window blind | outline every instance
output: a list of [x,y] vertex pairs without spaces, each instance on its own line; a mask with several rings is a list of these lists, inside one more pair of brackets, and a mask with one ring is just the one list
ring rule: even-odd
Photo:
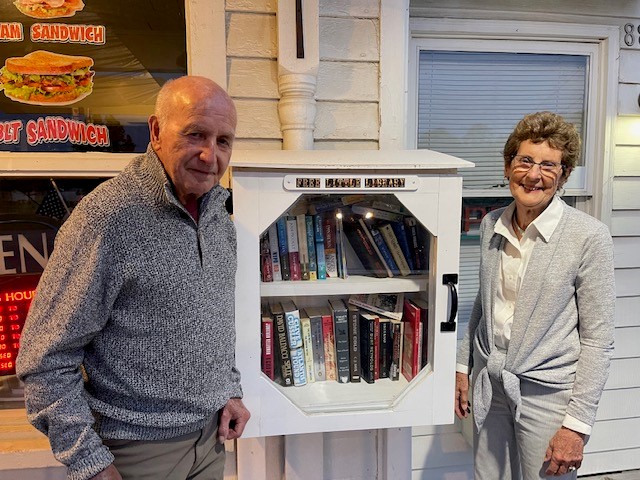
[[516,124],[525,114],[545,110],[552,111],[561,115],[582,133],[585,108],[588,57],[580,55],[501,53],[434,51],[422,50],[419,57],[418,80],[418,148],[426,148],[453,155],[475,163],[475,168],[462,170],[464,189],[492,189],[504,182],[502,151],[506,140]]

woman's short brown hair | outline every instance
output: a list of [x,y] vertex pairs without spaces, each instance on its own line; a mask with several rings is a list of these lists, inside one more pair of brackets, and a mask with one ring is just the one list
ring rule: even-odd
[[581,150],[581,142],[580,137],[574,125],[564,120],[562,116],[548,111],[527,114],[517,125],[507,140],[503,152],[504,161],[506,168],[517,153],[521,143],[529,139],[534,145],[547,141],[551,147],[562,152],[561,162],[563,167],[563,171],[560,181],[560,186],[564,184],[577,163]]

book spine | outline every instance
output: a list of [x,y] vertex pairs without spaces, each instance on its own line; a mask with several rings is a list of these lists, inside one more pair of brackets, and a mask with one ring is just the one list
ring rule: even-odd
[[371,234],[384,260],[388,267],[391,271],[393,275],[400,275],[401,271],[391,250],[386,239],[382,234],[381,230],[371,227]]
[[376,317],[373,324],[374,332],[374,361],[373,359],[374,367],[374,379],[376,380],[380,378],[380,324],[379,319],[380,318]]
[[342,215],[339,212],[336,216],[335,224],[337,260],[338,276],[341,278],[347,278],[348,276],[346,254]]
[[412,259],[414,263],[416,272],[422,274],[428,273],[428,265],[425,264],[423,259],[424,257],[420,243],[420,235],[418,231],[420,227],[415,217],[407,217],[405,220],[405,226],[407,227],[408,233],[409,246],[411,250]]
[[273,330],[273,322],[271,319],[263,320],[262,323],[262,333],[261,337],[262,345],[261,370],[266,376],[272,380],[275,378],[274,361],[274,354],[273,349],[274,345]]
[[285,312],[288,338],[289,343],[289,347],[291,350],[299,348],[303,346],[301,327],[300,321],[299,310],[294,310]]
[[335,224],[333,220],[333,216],[329,213],[322,216],[322,224],[324,235],[325,251],[326,273],[327,277],[332,278],[338,278],[337,256],[335,232]]
[[350,370],[350,380],[352,383],[356,382],[360,382],[360,373],[361,369],[360,364],[360,350],[359,317],[360,315],[359,310],[356,306],[350,305],[348,307],[348,320],[349,348]]
[[349,343],[348,320],[347,310],[339,309],[341,310],[334,310],[333,315],[335,331],[336,357],[338,381],[341,383],[348,383],[350,378],[349,355]]
[[272,268],[270,251],[268,233],[260,238],[260,244],[261,280],[264,282],[272,282],[273,280]]
[[311,383],[316,382],[314,370],[313,347],[310,318],[306,317],[301,319],[301,329],[302,333],[304,357],[305,363],[307,382]]
[[402,345],[403,323],[400,321],[395,321],[391,320],[392,352],[391,361],[389,371],[389,378],[393,381],[399,381],[402,357]]
[[368,383],[374,383],[374,333],[372,321],[361,314],[360,319],[360,343],[361,365],[361,378]]
[[277,226],[273,223],[268,230],[271,263],[273,278],[274,281],[282,281],[282,277],[280,257],[279,250],[279,243],[277,231]]
[[293,376],[293,380],[294,386],[303,386],[307,384],[306,374],[306,370],[304,358],[304,353],[302,348],[298,348],[290,350],[291,357]]
[[301,266],[300,262],[297,229],[297,222],[295,217],[287,217],[286,222],[287,243],[289,255],[289,259],[290,277],[292,281],[301,280]]
[[284,386],[293,386],[293,376],[291,360],[287,338],[287,333],[284,314],[282,312],[274,315],[274,321],[277,337],[277,349],[278,369],[277,376],[280,384]]
[[377,245],[374,240],[369,228],[364,220],[360,217],[359,222],[373,249],[381,264],[382,264],[387,276],[390,277],[394,277],[393,273],[385,261]]
[[389,378],[392,352],[391,331],[391,322],[387,320],[388,321],[380,321],[380,353],[379,362],[380,378]]
[[286,220],[284,217],[280,217],[276,223],[277,235],[282,275],[282,280],[290,280],[290,273],[288,253],[288,245],[286,225]]
[[405,229],[404,224],[401,220],[397,222],[392,222],[391,225],[392,229],[395,234],[409,268],[409,270],[413,273],[415,269]]
[[298,246],[300,263],[301,279],[304,280],[310,280],[309,259],[309,255],[307,242],[306,221],[304,214],[299,214],[294,218],[296,219]]
[[309,280],[318,280],[317,271],[317,261],[315,241],[315,235],[313,217],[310,215],[305,215],[305,226],[307,245],[309,264]]
[[327,275],[327,270],[325,256],[325,246],[321,214],[313,216],[315,240],[316,252],[317,273],[317,277],[320,281],[326,279]]
[[325,360],[324,351],[324,339],[322,325],[322,318],[318,316],[310,318],[311,328],[311,332],[313,347],[312,349],[313,353],[314,376],[316,381],[322,381],[326,380]]
[[376,208],[360,205],[352,205],[353,212],[364,216],[368,214],[373,215],[374,218],[378,220],[393,221],[402,221],[403,217],[401,214],[378,209]]
[[386,224],[380,227],[380,232],[389,249],[391,256],[393,257],[402,276],[410,275],[411,271],[403,253],[402,249],[390,224]]
[[390,318],[398,320],[402,318],[402,313],[394,312],[387,311],[363,301],[356,298],[350,298],[349,301],[351,303],[366,310],[379,314]]
[[371,243],[361,225],[355,218],[349,217],[344,222],[344,232],[355,253],[361,262],[365,270],[362,274],[367,275],[373,275],[379,277],[387,277],[386,269],[378,257]]
[[323,345],[324,345],[325,365],[325,374],[326,380],[337,380],[336,358],[335,349],[335,342],[332,315],[322,315]]

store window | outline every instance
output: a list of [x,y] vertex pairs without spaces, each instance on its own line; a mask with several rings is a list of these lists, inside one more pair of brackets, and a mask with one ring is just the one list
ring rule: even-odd
[[132,2],[121,0],[92,0],[68,2],[54,8],[48,3],[29,0],[18,0],[0,5],[0,43],[2,47],[0,59],[0,152],[81,152],[92,151],[122,153],[144,152],[149,140],[147,119],[153,108],[157,93],[166,80],[187,74],[185,2]]

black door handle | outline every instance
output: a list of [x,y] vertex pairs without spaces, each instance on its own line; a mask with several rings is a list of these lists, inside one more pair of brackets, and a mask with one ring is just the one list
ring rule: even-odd
[[458,282],[458,274],[443,274],[443,285],[447,285],[451,293],[451,305],[449,317],[446,322],[441,322],[441,331],[446,332],[455,332],[456,326],[455,318],[457,314],[458,308],[458,296],[456,286]]

